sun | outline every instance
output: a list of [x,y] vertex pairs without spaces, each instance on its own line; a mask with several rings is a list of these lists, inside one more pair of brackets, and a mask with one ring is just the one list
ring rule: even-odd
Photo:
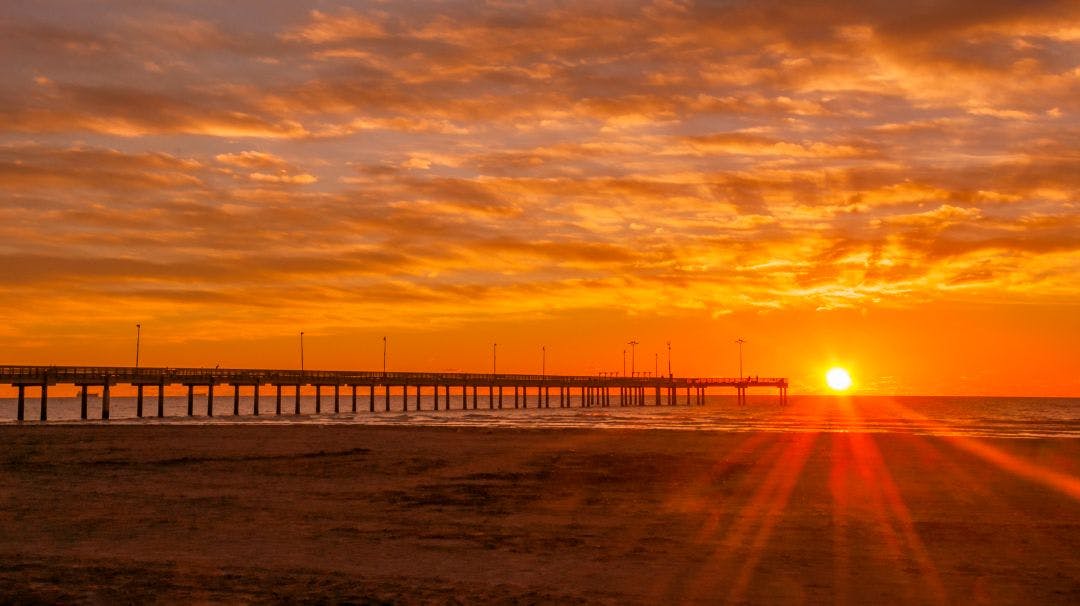
[[835,391],[845,391],[851,387],[852,381],[850,374],[844,368],[834,367],[829,370],[826,374],[826,381],[829,387]]

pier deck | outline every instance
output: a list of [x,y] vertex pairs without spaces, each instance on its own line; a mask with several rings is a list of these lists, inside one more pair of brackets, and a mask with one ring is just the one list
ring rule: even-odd
[[322,413],[323,388],[332,388],[333,412],[341,412],[341,388],[351,388],[351,410],[356,413],[358,388],[366,388],[369,411],[376,412],[376,393],[381,387],[383,410],[391,410],[391,391],[395,390],[402,411],[420,410],[422,389],[432,390],[434,411],[440,409],[440,391],[444,396],[445,408],[450,409],[452,388],[462,409],[468,409],[470,392],[472,409],[478,408],[478,390],[484,389],[489,409],[502,409],[511,389],[514,408],[529,407],[531,390],[535,407],[549,408],[555,398],[559,407],[571,407],[571,393],[580,393],[579,406],[645,406],[648,400],[659,406],[679,404],[679,391],[685,391],[684,403],[702,405],[707,388],[735,388],[740,404],[745,403],[747,390],[752,387],[778,388],[781,401],[786,402],[788,387],[787,378],[745,377],[739,378],[588,375],[549,375],[468,373],[392,372],[266,369],[127,367],[48,366],[0,366],[0,385],[14,385],[18,392],[17,421],[25,420],[26,388],[40,389],[40,420],[46,421],[49,386],[64,384],[80,386],[81,418],[87,419],[88,389],[101,388],[102,419],[109,419],[110,388],[121,383],[137,387],[137,416],[143,417],[144,389],[149,387],[157,390],[157,416],[164,416],[164,396],[167,386],[187,386],[188,416],[193,416],[195,387],[206,387],[207,415],[214,415],[214,386],[233,386],[233,415],[239,415],[240,388],[251,388],[254,401],[253,414],[259,415],[260,390],[265,386],[275,387],[275,414],[282,414],[283,388],[292,391],[294,414],[299,414],[301,387],[315,387],[316,413]]

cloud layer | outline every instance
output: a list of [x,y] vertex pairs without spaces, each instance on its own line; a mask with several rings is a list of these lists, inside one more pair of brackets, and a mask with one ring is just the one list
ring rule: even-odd
[[[71,1],[0,8],[0,50],[6,58],[0,88],[0,250],[7,276],[0,299],[15,326],[30,327],[46,316],[70,318],[107,300],[107,314],[190,318],[194,330],[218,331],[228,322],[276,330],[303,321],[324,326],[469,321],[480,307],[493,316],[520,317],[556,311],[611,309],[662,316],[692,309],[720,316],[734,311],[909,306],[938,300],[1080,304],[1080,25],[1076,2],[657,2],[646,3],[345,3],[309,10],[290,3],[180,3],[167,10],[119,3],[110,11]],[[290,297],[301,285],[309,297]]]

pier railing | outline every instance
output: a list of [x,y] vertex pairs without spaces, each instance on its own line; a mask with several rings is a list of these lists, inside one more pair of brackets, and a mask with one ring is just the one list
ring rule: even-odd
[[0,383],[13,385],[102,384],[106,380],[113,384],[121,383],[155,385],[164,378],[167,384],[185,384],[190,381],[199,384],[228,384],[341,385],[414,385],[418,384],[485,385],[544,384],[634,386],[666,385],[711,387],[758,386],[778,387],[787,385],[787,379],[776,377],[697,377],[525,374],[516,373],[390,372],[339,370],[262,369],[145,367],[52,366],[0,365]]

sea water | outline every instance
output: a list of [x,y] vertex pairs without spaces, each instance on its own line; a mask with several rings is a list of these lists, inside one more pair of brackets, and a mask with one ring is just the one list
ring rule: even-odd
[[[703,406],[687,406],[683,397],[676,406],[656,405],[650,396],[645,406],[620,407],[614,397],[610,407],[581,408],[579,396],[572,397],[570,408],[559,408],[557,394],[553,394],[549,408],[536,408],[536,394],[530,394],[528,408],[513,408],[513,397],[504,395],[502,409],[490,409],[486,390],[481,390],[474,410],[471,393],[464,411],[459,393],[452,394],[449,411],[440,393],[440,410],[436,411],[430,393],[422,396],[421,411],[416,411],[415,395],[409,395],[408,412],[403,412],[400,393],[392,394],[388,412],[381,392],[376,394],[375,412],[369,412],[369,395],[362,389],[357,401],[357,412],[352,412],[352,392],[343,391],[339,400],[339,413],[334,413],[333,393],[322,395],[321,414],[315,414],[315,395],[303,394],[300,414],[296,416],[294,394],[283,394],[281,415],[277,415],[275,393],[263,393],[260,397],[260,416],[253,416],[253,398],[249,392],[240,398],[240,416],[233,416],[233,395],[231,390],[215,393],[213,418],[207,417],[206,394],[196,394],[192,418],[187,416],[187,395],[167,395],[162,419],[157,417],[157,395],[151,389],[144,399],[144,419],[137,418],[135,396],[111,397],[109,421],[101,421],[101,399],[95,396],[88,399],[88,421],[80,421],[80,399],[73,397],[48,397],[48,423],[171,424],[243,423],[252,424],[342,424],[533,428],[603,428],[746,432],[858,432],[1015,438],[1063,437],[1080,439],[1080,398],[827,396],[793,396],[783,405],[775,395],[751,395],[747,404],[739,405],[734,396],[708,395]],[[15,423],[16,399],[0,397],[0,423]],[[36,393],[27,393],[25,413],[26,423],[39,423],[39,400]]]

